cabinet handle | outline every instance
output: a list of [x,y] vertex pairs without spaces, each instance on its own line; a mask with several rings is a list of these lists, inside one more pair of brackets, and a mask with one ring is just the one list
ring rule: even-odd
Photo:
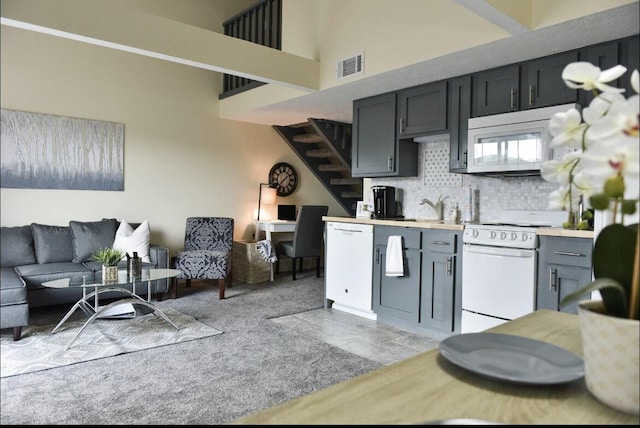
[[448,257],[447,260],[446,268],[447,270],[447,275],[451,276],[452,274],[452,257]]
[[380,264],[379,258],[380,254],[380,249],[378,248],[376,248],[375,255],[376,264]]
[[510,108],[513,109],[515,108],[515,91],[516,90],[512,89],[510,91]]
[[393,160],[392,156],[389,155],[388,158],[388,171],[391,172],[393,171],[393,166],[392,164]]
[[569,256],[578,257],[583,257],[586,255],[579,253],[570,252],[558,251],[554,251],[554,254],[559,255]]
[[431,243],[435,245],[449,245],[449,243],[444,241],[432,241]]
[[534,85],[530,85],[529,88],[529,106],[531,106],[535,103],[533,101],[534,99],[534,95],[535,87]]
[[404,118],[400,118],[399,128],[400,134],[403,134],[405,130],[404,127]]
[[463,153],[463,159],[464,157],[463,163],[463,167],[466,167],[467,165],[467,151],[466,149]]
[[557,269],[553,268],[549,268],[549,291],[556,292],[557,290]]

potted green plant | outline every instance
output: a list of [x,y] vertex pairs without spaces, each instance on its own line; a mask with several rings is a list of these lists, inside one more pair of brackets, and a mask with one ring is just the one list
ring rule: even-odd
[[124,255],[122,251],[116,248],[108,247],[97,249],[92,256],[92,259],[101,263],[102,265],[102,277],[104,282],[114,281],[118,281],[118,265]]
[[[588,390],[602,402],[621,411],[638,415],[640,408],[640,395],[639,340],[640,334],[639,261],[640,235],[638,224],[626,225],[625,216],[636,214],[638,202],[638,189],[627,184],[638,182],[639,162],[639,98],[636,94],[626,99],[621,94],[624,90],[607,85],[626,72],[626,68],[619,65],[603,71],[589,63],[579,62],[566,65],[561,77],[570,88],[592,91],[595,99],[581,112],[575,109],[556,114],[550,121],[550,132],[554,136],[551,146],[568,148],[567,154],[560,160],[552,160],[544,163],[541,169],[542,178],[560,185],[550,196],[552,206],[569,210],[569,218],[564,227],[584,229],[586,218],[577,218],[573,208],[581,202],[587,202],[595,210],[607,215],[609,221],[596,236],[593,254],[593,281],[563,299],[561,305],[580,299],[586,293],[598,291],[603,300],[585,300],[578,303],[585,369],[585,378]],[[633,70],[630,83],[637,94],[639,88],[638,70]]]

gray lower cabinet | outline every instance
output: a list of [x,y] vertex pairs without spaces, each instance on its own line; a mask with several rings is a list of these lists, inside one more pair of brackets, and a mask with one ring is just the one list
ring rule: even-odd
[[[577,302],[561,307],[560,302],[565,296],[579,289],[591,281],[592,277],[592,252],[593,240],[589,238],[583,238],[540,236],[536,308],[545,309],[577,314]],[[589,295],[585,295],[583,300],[591,299]]]
[[[434,333],[449,334],[460,331],[461,307],[461,271],[460,232],[452,231],[390,226],[374,226],[373,310],[377,315],[378,322],[400,325],[415,331],[427,330]],[[402,236],[404,275],[400,277],[386,276],[387,239],[393,235]]]
[[440,230],[426,230],[423,234],[423,264],[421,305],[420,314],[420,323],[426,327],[448,333],[458,331],[461,317],[461,270],[462,266],[458,250],[462,234],[456,232]]

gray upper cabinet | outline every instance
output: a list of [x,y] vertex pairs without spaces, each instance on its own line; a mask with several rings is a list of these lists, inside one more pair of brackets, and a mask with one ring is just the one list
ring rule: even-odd
[[450,162],[449,171],[455,173],[466,173],[467,169],[468,149],[467,139],[468,129],[468,120],[471,114],[471,75],[450,79],[448,86],[448,113],[449,125],[448,125],[450,136],[449,142],[450,148]]
[[[561,307],[560,303],[565,296],[577,290],[590,282],[592,277],[592,250],[593,240],[589,238],[581,238],[540,236],[540,241],[537,288],[536,293],[537,309],[546,309],[577,314],[577,302]],[[586,294],[583,299],[591,299]]]
[[528,62],[523,65],[523,75],[521,91],[523,95],[522,100],[522,109],[537,108],[556,105],[572,103],[577,103],[579,95],[578,90],[568,88],[562,79],[562,72],[567,64],[578,61],[578,51],[571,51],[534,60]]
[[473,92],[472,113],[472,117],[476,117],[515,111],[519,110],[519,88],[520,74],[518,65],[506,66],[476,73],[472,77]]
[[[605,70],[614,66],[620,64],[619,47],[619,43],[615,41],[608,43],[591,46],[586,49],[586,61],[591,63],[601,68],[601,70]],[[592,101],[594,97],[592,91],[581,91],[583,98],[580,102],[586,106]],[[630,79],[631,70],[629,72],[624,74],[622,78],[617,82],[614,82],[615,86],[624,87],[623,78]],[[627,92],[625,96],[630,96]]]
[[398,91],[398,120],[399,138],[410,138],[433,134],[439,134],[447,132],[447,81],[441,81]]
[[624,96],[628,98],[630,96],[635,93],[630,84],[630,78],[633,70],[640,70],[639,58],[640,54],[640,36],[637,36],[625,39],[620,43],[621,59],[621,64],[627,67],[627,71],[621,78],[622,81],[620,87],[625,88]]
[[352,135],[352,177],[412,176],[417,176],[417,153],[418,145],[410,141],[400,141],[396,136],[396,93],[389,93],[354,101]]

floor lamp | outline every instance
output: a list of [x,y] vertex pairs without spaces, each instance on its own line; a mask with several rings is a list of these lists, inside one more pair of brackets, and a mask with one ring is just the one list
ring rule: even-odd
[[[277,192],[275,188],[270,187],[270,183],[260,183],[259,194],[259,198],[257,219],[259,222],[260,218],[261,203],[263,203],[271,205],[275,204]],[[265,189],[264,186],[268,186]]]

